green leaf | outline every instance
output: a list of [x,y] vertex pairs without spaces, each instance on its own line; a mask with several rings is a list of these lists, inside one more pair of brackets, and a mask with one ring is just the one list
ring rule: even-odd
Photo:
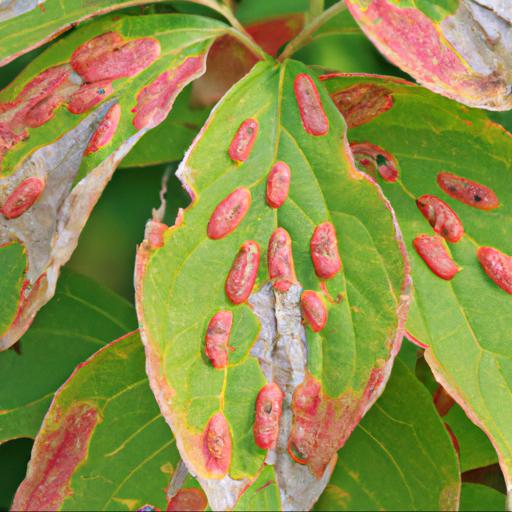
[[[320,105],[307,111],[320,122],[313,130],[325,132],[325,119],[329,124],[328,134],[316,136],[305,130],[310,117],[301,118],[293,83],[305,84],[309,80],[306,66],[296,62],[282,64],[260,63],[227,94],[213,112],[177,172],[195,200],[178,218],[175,227],[167,229],[155,219],[147,225],[146,240],[139,249],[136,267],[136,293],[138,313],[147,352],[150,381],[160,407],[178,439],[182,456],[192,474],[197,474],[215,510],[232,506],[243,487],[257,477],[267,453],[256,445],[253,434],[256,395],[267,381],[275,380],[285,393],[283,419],[276,457],[276,471],[285,509],[306,507],[315,501],[328,479],[334,455],[384,387],[401,340],[403,319],[407,309],[406,270],[393,216],[376,186],[355,170],[345,143],[345,124],[320,85]],[[241,246],[247,239],[259,244],[261,255],[256,289],[246,303],[234,306],[225,294],[226,277]],[[267,244],[278,225],[290,234],[298,284],[292,283],[286,292],[274,291],[267,274]],[[343,269],[322,283],[314,273],[309,247],[314,228],[325,221],[334,223]],[[243,186],[251,190],[252,204],[238,228],[221,240],[207,238],[207,225],[214,210],[227,195]],[[210,318],[221,309],[234,314],[228,367],[215,369],[205,354],[205,335]],[[222,413],[229,425],[233,451],[225,449],[222,468],[212,467],[204,444],[210,420]],[[327,306],[329,320],[321,332],[302,328],[299,305],[302,288],[316,291]],[[265,201],[267,175],[277,161],[284,161],[291,169],[290,196],[279,209],[270,208]],[[290,408],[293,391],[295,411],[308,389],[319,404],[305,435],[317,432],[316,440],[306,447]],[[252,151],[244,163],[235,163],[228,151],[241,125],[249,119],[259,124]],[[294,462],[286,451],[291,428],[290,442],[300,444],[307,468]],[[214,493],[224,472],[222,493]]]
[[[0,340],[0,349],[8,348],[24,333],[36,313],[53,295],[60,266],[68,260],[77,244],[79,235],[94,205],[121,159],[146,132],[163,121],[183,87],[204,72],[206,55],[214,38],[225,32],[225,25],[215,20],[187,15],[154,15],[105,17],[83,26],[42,53],[7,87],[0,92],[0,105],[2,112],[2,135],[0,139],[0,202],[3,214],[0,218],[0,245],[18,239],[24,243],[29,266],[23,279],[30,285],[23,292],[23,306],[15,320]],[[27,198],[21,207],[14,207],[20,195]],[[7,316],[0,321],[6,323],[12,318],[12,311],[6,311]]]
[[0,355],[0,373],[3,378],[0,390],[0,443],[10,439],[22,437],[35,437],[54,393],[62,384],[76,365],[88,357],[107,342],[136,327],[135,312],[131,306],[117,295],[86,277],[65,271],[60,279],[54,301],[44,308],[32,326],[19,342],[19,353],[12,350]]
[[494,489],[483,485],[468,483],[463,483],[462,486],[460,509],[461,512],[480,511],[501,511],[505,510],[505,506],[506,496]]
[[460,481],[457,458],[449,437],[432,403],[430,394],[400,359],[395,364],[391,377],[384,393],[371,410],[361,422],[343,449],[339,451],[337,464],[330,482],[314,509],[319,511],[360,510],[457,510],[460,488]]
[[149,388],[144,368],[144,352],[138,333],[132,333],[106,346],[78,367],[56,395],[36,438],[26,477],[18,489],[13,504],[13,510],[135,510],[148,502],[164,510],[167,503],[164,491],[180,458],[172,435],[160,413]]
[[367,36],[388,59],[429,89],[471,106],[496,110],[508,110],[512,108],[512,97],[510,90],[512,71],[512,11],[502,2],[491,0],[468,2],[460,0],[346,0],[347,6]]
[[[486,274],[476,258],[479,246],[492,246],[512,255],[511,225],[512,213],[512,196],[510,188],[512,152],[512,136],[501,127],[489,121],[485,113],[468,109],[411,84],[397,81],[366,77],[333,77],[323,82],[345,113],[353,128],[349,130],[349,140],[361,146],[352,148],[362,157],[361,151],[373,144],[395,165],[399,176],[397,182],[386,182],[379,176],[378,180],[396,212],[410,254],[415,293],[407,326],[409,336],[428,346],[424,354],[436,378],[465,411],[469,418],[487,433],[498,453],[508,487],[512,487],[512,369],[510,323],[512,316],[512,297],[499,287]],[[459,217],[466,233],[459,242],[450,244],[448,250],[461,270],[453,279],[446,281],[436,276],[414,250],[412,242],[420,234],[433,234],[433,229],[417,207],[414,200],[425,194],[431,194],[445,201]],[[453,199],[438,186],[436,180],[440,172],[448,172],[489,187],[498,195],[500,208],[485,211]],[[371,91],[380,98],[376,103],[366,102]],[[371,156],[366,165],[371,167]]]

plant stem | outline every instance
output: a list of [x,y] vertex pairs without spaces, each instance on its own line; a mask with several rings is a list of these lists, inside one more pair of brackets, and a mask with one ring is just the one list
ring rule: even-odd
[[308,21],[316,18],[321,15],[324,9],[324,0],[310,0],[309,4],[310,4],[308,15]]
[[324,24],[339,13],[346,9],[346,6],[343,0],[341,0],[326,10],[316,18],[311,20],[295,38],[290,41],[277,60],[282,61],[290,57],[302,47],[309,42],[313,34]]
[[232,28],[228,29],[229,34],[238,40],[259,57],[264,60],[268,60],[270,58],[256,42],[252,38],[234,15],[232,11],[227,4],[220,4],[215,0],[188,0],[197,3],[198,3],[215,11],[222,15],[231,25]]

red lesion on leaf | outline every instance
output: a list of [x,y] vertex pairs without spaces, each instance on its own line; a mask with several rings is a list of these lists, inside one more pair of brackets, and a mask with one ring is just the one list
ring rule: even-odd
[[12,506],[13,510],[58,510],[66,496],[72,492],[70,488],[70,480],[77,466],[86,458],[90,439],[99,419],[98,410],[87,404],[75,404],[62,417],[57,415],[55,427],[50,430],[42,430],[39,434],[33,449],[31,459],[26,477],[18,489]]
[[0,211],[6,219],[13,219],[19,217],[29,209],[39,199],[45,188],[46,182],[43,178],[35,177],[29,177],[22,181],[10,194],[0,209]]
[[279,433],[279,426],[282,410],[282,405],[284,394],[276,383],[269,383],[264,386],[258,394],[256,401],[255,421],[253,429],[254,437],[256,444],[263,449],[270,449],[275,447]]
[[268,268],[269,276],[273,283],[274,288],[280,292],[284,292],[288,291],[290,287],[296,280],[292,250],[292,243],[289,233],[283,228],[277,228],[270,237],[267,254],[268,260]]
[[233,348],[228,346],[233,322],[233,313],[227,309],[216,313],[209,321],[205,338],[205,349],[206,355],[215,368],[223,368],[227,366],[228,362],[228,348]]
[[489,187],[465,178],[446,172],[440,172],[437,177],[437,183],[442,190],[451,197],[465,204],[478,209],[487,210],[497,209],[500,205],[498,197]]
[[329,122],[324,110],[317,87],[313,79],[305,73],[302,73],[297,75],[294,81],[294,89],[296,100],[298,105],[303,126],[306,132],[315,136],[321,136],[327,134],[329,129]]
[[257,120],[251,118],[243,121],[235,134],[229,147],[229,155],[232,160],[236,162],[244,162],[249,157],[259,131],[259,124]]
[[347,124],[348,128],[353,128],[369,122],[375,118],[389,110],[393,105],[393,99],[391,91],[384,87],[369,83],[360,83],[348,88],[332,93],[331,96],[336,106],[343,116]]
[[237,228],[244,218],[248,211],[251,204],[251,193],[249,188],[241,187],[236,189],[220,202],[213,212],[208,223],[207,230],[207,234],[210,239],[217,240],[221,239],[225,237]]
[[109,32],[98,36],[84,43],[75,50],[71,58],[71,66],[87,83],[131,77],[139,73],[153,63],[160,56],[160,43],[155,39],[146,37],[127,41],[117,32]]
[[397,181],[399,177],[398,165],[396,160],[392,154],[383,149],[383,148],[368,142],[358,143],[360,142],[354,142],[350,144],[350,149],[354,157],[355,162],[357,166],[361,171],[366,173],[375,179],[379,176],[386,181],[392,183]]
[[203,433],[203,452],[206,468],[214,478],[221,478],[227,474],[231,462],[232,448],[232,444],[231,435],[228,423],[222,412],[218,412],[210,419]]
[[137,130],[148,127],[153,127],[163,121],[170,111],[179,92],[189,83],[203,73],[205,66],[205,57],[202,55],[187,58],[176,68],[163,73],[150,84],[142,89],[138,94],[136,107],[131,111],[135,113],[133,121],[134,126]]
[[278,208],[282,206],[288,197],[291,178],[291,171],[289,167],[285,162],[279,161],[274,164],[267,178],[266,195],[266,200],[268,205],[273,208]]
[[206,496],[202,489],[196,488],[181,488],[169,502],[167,508],[167,512],[189,512],[204,511],[208,505],[208,501]]
[[491,279],[502,289],[512,295],[512,257],[492,247],[484,247],[479,248],[477,252],[477,256],[480,264],[487,275]]
[[434,231],[442,236],[448,241],[452,243],[458,242],[464,234],[464,228],[459,218],[450,206],[440,199],[432,195],[423,195],[417,199],[416,203],[420,211],[429,222],[434,229]]
[[107,112],[99,124],[98,127],[92,136],[84,153],[86,155],[96,152],[109,143],[115,134],[121,117],[121,108],[119,104],[114,104]]
[[254,241],[249,240],[244,243],[240,249],[234,261],[227,278],[225,286],[226,294],[232,303],[237,305],[244,302],[249,298],[255,283],[258,271],[260,259],[260,249],[258,244]]
[[311,290],[305,290],[301,296],[301,309],[304,320],[314,332],[320,332],[326,326],[328,315],[326,306],[319,294]]
[[432,271],[437,276],[445,280],[451,280],[461,270],[452,258],[442,238],[436,235],[432,236],[422,234],[414,239],[413,244],[418,254]]
[[112,85],[112,81],[108,80],[104,80],[99,82],[82,84],[78,90],[71,95],[68,105],[68,110],[74,114],[81,114],[89,110],[101,102],[111,94],[113,90]]
[[336,232],[333,224],[329,222],[324,222],[316,227],[310,241],[310,252],[315,272],[319,278],[325,279],[329,279],[335,276],[341,269],[342,265],[338,249],[338,244]]

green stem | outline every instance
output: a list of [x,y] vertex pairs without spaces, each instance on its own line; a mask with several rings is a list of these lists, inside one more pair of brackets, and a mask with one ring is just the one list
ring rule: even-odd
[[312,19],[294,39],[290,41],[277,60],[282,61],[290,57],[310,41],[314,33],[323,25],[332,18],[347,8],[343,0],[341,0],[326,10],[320,15],[314,19]]
[[263,60],[267,60],[270,58],[256,42],[255,42],[235,16],[227,4],[220,4],[215,0],[188,0],[197,3],[198,3],[212,9],[220,14],[231,24],[232,28],[228,29],[229,34],[243,44],[255,54]]
[[324,9],[324,0],[310,0],[310,5],[308,15],[308,21],[316,18],[320,16],[322,13]]

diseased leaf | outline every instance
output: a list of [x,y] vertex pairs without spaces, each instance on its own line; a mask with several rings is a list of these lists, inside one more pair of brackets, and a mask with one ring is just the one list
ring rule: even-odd
[[429,89],[471,106],[496,110],[507,110],[512,108],[512,9],[498,0],[346,0],[347,5],[365,33],[386,57]]
[[77,368],[55,396],[34,444],[26,478],[19,487],[13,503],[13,510],[135,510],[148,502],[165,511],[166,500],[164,491],[180,458],[171,432],[162,418],[149,388],[144,369],[144,352],[138,333],[132,333],[106,346]]
[[461,512],[479,511],[501,511],[505,510],[505,506],[506,496],[494,489],[483,485],[468,483],[463,483],[462,487],[460,509]]
[[432,403],[430,394],[400,359],[395,364],[391,377],[383,395],[360,423],[347,443],[338,453],[338,461],[330,482],[314,508],[319,511],[362,510],[457,510],[460,490],[460,480],[457,458],[449,437]]
[[[51,47],[32,62],[13,83],[0,93],[0,205],[0,245],[18,239],[25,247],[29,264],[19,294],[22,305],[14,321],[0,339],[0,349],[8,348],[23,334],[39,308],[53,296],[60,266],[68,260],[76,246],[79,234],[91,210],[119,162],[136,142],[150,129],[165,119],[177,95],[186,84],[203,73],[205,56],[214,38],[224,32],[224,25],[214,20],[186,15],[155,15],[142,17],[117,16],[104,18],[83,27]],[[12,311],[8,310],[2,322],[12,321]],[[20,266],[26,255],[19,254],[16,266]]]
[[0,391],[0,443],[10,439],[22,437],[35,437],[53,395],[65,380],[76,365],[84,360],[107,342],[136,327],[135,311],[125,300],[86,277],[66,271],[61,276],[54,300],[43,309],[35,322],[19,342],[19,353],[11,350],[2,354],[0,358],[0,373],[2,380]]
[[[478,260],[481,246],[495,247],[507,254],[512,254],[511,226],[512,212],[512,196],[510,187],[512,154],[512,136],[501,127],[489,121],[485,113],[469,109],[408,83],[369,77],[341,77],[325,79],[324,83],[352,126],[349,135],[354,155],[360,166],[376,176],[396,211],[410,256],[415,291],[407,326],[409,338],[426,346],[425,357],[436,378],[465,411],[469,418],[487,433],[498,453],[508,487],[512,487],[512,372],[511,343],[512,297],[505,291],[511,271],[505,266],[500,278],[495,272],[493,282]],[[414,250],[412,241],[423,234],[449,238],[461,223],[465,235],[456,243],[441,242],[447,255],[459,266],[459,272],[450,281],[438,278]],[[376,103],[368,100],[367,91],[372,91],[385,99]]]
[[[148,223],[144,244],[139,248],[136,267],[136,301],[147,354],[150,383],[164,415],[176,434],[182,457],[192,474],[197,474],[213,509],[232,508],[243,489],[256,479],[265,462],[274,466],[285,510],[302,510],[313,504],[328,481],[336,453],[384,387],[400,342],[408,302],[406,268],[393,216],[378,188],[355,169],[345,142],[345,124],[328,97],[299,62],[260,63],[226,95],[212,113],[177,172],[194,201],[179,217],[170,229],[155,219]],[[256,397],[267,382],[276,382],[284,395],[277,448],[268,452],[257,445],[254,436]],[[266,406],[258,410],[258,424],[275,433],[279,393],[273,394]],[[267,206],[268,197],[286,199],[279,209]],[[302,307],[310,327],[302,327],[300,305],[303,288]],[[266,181],[272,167],[277,172],[279,179]]]

